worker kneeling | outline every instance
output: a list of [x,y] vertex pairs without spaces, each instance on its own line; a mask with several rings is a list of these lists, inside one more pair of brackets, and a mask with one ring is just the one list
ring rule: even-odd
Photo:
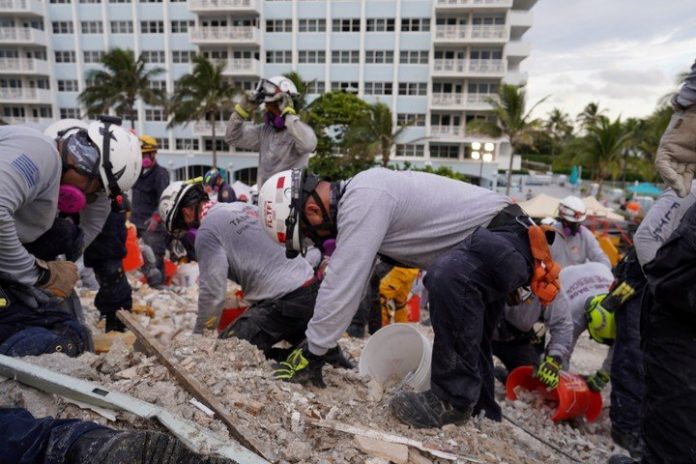
[[285,257],[284,250],[270,239],[261,228],[256,207],[242,203],[211,203],[201,184],[174,182],[162,194],[159,210],[167,230],[175,236],[182,236],[190,230],[197,229],[195,237],[195,250],[200,269],[198,311],[194,332],[200,334],[205,329],[216,329],[223,308],[228,278],[239,284],[251,306],[244,314],[221,332],[220,338],[236,337],[247,340],[269,355],[273,345],[282,340],[295,344],[302,340],[308,322],[312,316],[319,283],[314,279],[312,266],[304,259],[290,260]]
[[377,168],[361,172],[349,181],[330,183],[300,169],[281,172],[270,178],[260,190],[259,206],[267,232],[277,241],[285,245],[289,256],[297,256],[306,247],[305,236],[319,246],[325,239],[336,238],[336,245],[317,299],[315,310],[306,332],[307,342],[291,354],[276,374],[276,378],[322,385],[322,369],[327,351],[334,348],[356,312],[376,256],[380,255],[384,261],[427,270],[425,284],[428,289],[432,324],[435,335],[432,360],[431,390],[420,393],[404,392],[397,394],[391,402],[392,412],[402,421],[417,427],[438,427],[450,423],[464,423],[473,414],[482,410],[493,420],[501,420],[501,410],[494,397],[493,366],[490,342],[493,330],[508,296],[522,286],[530,285],[546,303],[553,299],[558,287],[558,266],[552,261],[544,233],[508,197],[462,182],[423,172],[399,172]]

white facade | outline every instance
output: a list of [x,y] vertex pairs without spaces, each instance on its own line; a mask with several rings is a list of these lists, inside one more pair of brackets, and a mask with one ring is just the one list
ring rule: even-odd
[[[77,94],[85,88],[85,73],[97,68],[101,52],[116,47],[133,49],[136,54],[145,53],[152,64],[167,69],[157,84],[171,92],[177,78],[190,71],[190,56],[199,52],[227,62],[225,74],[240,87],[250,89],[259,78],[295,71],[313,84],[311,99],[325,91],[348,88],[369,102],[381,101],[391,106],[396,122],[417,118],[418,122],[404,131],[392,160],[418,165],[447,166],[467,174],[492,179],[498,168],[498,156],[509,153],[509,144],[468,136],[465,126],[474,119],[492,117],[486,98],[495,94],[501,82],[522,83],[527,79],[519,64],[529,53],[529,46],[520,40],[533,22],[530,10],[537,0],[190,0],[0,0],[0,115],[6,122],[45,125],[54,118],[80,116]],[[203,122],[168,130],[163,111],[139,104],[136,131],[157,137],[162,144],[160,163],[171,169],[178,178],[185,175],[186,166],[197,166],[197,174],[211,163],[211,127]],[[219,166],[231,169],[244,181],[253,183],[257,161],[255,153],[230,150],[220,141]],[[220,120],[215,133],[224,134],[224,122]]]

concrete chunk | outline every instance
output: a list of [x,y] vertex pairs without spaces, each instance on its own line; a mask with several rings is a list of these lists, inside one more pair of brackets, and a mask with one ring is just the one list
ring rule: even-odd
[[357,448],[366,454],[386,459],[397,464],[407,464],[409,457],[409,451],[406,445],[391,443],[360,436],[355,436],[354,440]]

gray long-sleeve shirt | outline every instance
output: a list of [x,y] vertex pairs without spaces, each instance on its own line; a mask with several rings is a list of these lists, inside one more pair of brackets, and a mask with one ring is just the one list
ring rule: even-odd
[[553,245],[551,247],[552,257],[562,268],[567,266],[581,264],[587,262],[598,262],[611,269],[611,264],[609,258],[602,250],[597,240],[588,228],[581,225],[577,234],[566,237],[563,233],[563,227],[559,221],[556,221],[553,226],[557,232]]
[[299,288],[313,276],[313,269],[305,259],[286,259],[284,248],[273,241],[262,228],[258,219],[258,210],[254,206],[237,202],[235,203],[219,203],[212,207],[204,219],[195,239],[195,249],[200,271],[200,282],[197,317],[194,332],[201,333],[210,319],[219,316],[225,299],[228,278],[240,285],[245,293],[245,299],[252,303],[270,299],[277,299]]
[[304,123],[296,115],[287,115],[285,119],[286,129],[279,131],[268,124],[256,124],[246,121],[237,113],[233,112],[226,129],[225,141],[232,147],[238,147],[259,152],[259,164],[257,180],[257,184],[260,189],[264,181],[276,173],[290,169],[307,167],[309,156],[316,148],[317,138],[311,127]]
[[685,79],[684,83],[679,92],[677,96],[677,101],[681,106],[686,107],[696,104],[696,60],[691,68],[690,72]]
[[400,172],[379,168],[360,172],[344,185],[345,191],[338,204],[336,248],[330,260],[325,278],[321,285],[313,317],[306,332],[311,352],[318,355],[335,346],[357,310],[363,290],[369,278],[375,256],[380,253],[406,265],[427,270],[438,256],[456,247],[479,226],[487,226],[495,215],[512,201],[507,197],[476,186],[432,174],[417,172]]
[[545,351],[550,355],[557,356],[563,359],[569,357],[573,343],[573,320],[568,306],[565,302],[559,303],[555,301],[544,309],[536,296],[526,302],[515,306],[506,306],[504,310],[504,319],[522,332],[529,332],[536,322],[540,321],[543,312],[543,319],[551,338]]
[[693,181],[690,194],[681,199],[671,188],[661,194],[645,216],[634,236],[634,245],[639,262],[642,268],[654,258],[661,245],[665,242],[678,226],[687,210],[696,202],[696,181]]

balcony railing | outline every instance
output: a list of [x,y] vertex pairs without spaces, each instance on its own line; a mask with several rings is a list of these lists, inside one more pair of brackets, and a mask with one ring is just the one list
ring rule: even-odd
[[507,40],[507,31],[506,26],[502,25],[437,25],[435,32],[435,40],[454,40],[458,41],[475,40]]
[[431,128],[431,135],[438,136],[457,136],[464,133],[463,127],[460,126],[434,125]]
[[512,0],[437,0],[436,5],[438,7],[456,7],[460,6],[464,7],[471,6],[493,6],[508,7],[512,5]]
[[38,101],[36,100],[49,101],[50,99],[50,91],[46,89],[28,88],[2,87],[0,90],[0,99],[7,100]]
[[472,104],[490,104],[489,100],[499,101],[499,96],[496,94],[474,93],[468,93],[467,96],[467,103]]
[[218,27],[212,26],[190,28],[190,37],[192,41],[201,42],[221,42],[233,40],[240,41],[246,41],[253,42],[258,40],[258,29],[252,26],[240,26],[236,27],[222,26]]
[[434,93],[432,96],[432,106],[460,106],[464,104],[464,94],[458,93]]
[[448,73],[459,74],[463,73],[482,74],[499,74],[505,72],[505,64],[503,60],[496,59],[494,60],[477,60],[455,59],[435,59],[433,64],[435,73]]
[[49,74],[48,62],[44,60],[33,59],[29,58],[14,58],[0,57],[0,73],[30,73]]
[[239,58],[227,60],[226,65],[223,71],[223,74],[250,74],[254,75],[259,73],[259,61],[255,59],[249,58]]
[[257,9],[257,4],[256,0],[188,0],[188,6],[191,11],[232,11],[237,10],[244,11]]
[[38,29],[22,27],[0,27],[0,43],[7,42],[26,44],[46,45],[46,35],[44,31]]
[[29,123],[34,124],[39,124],[47,126],[55,120],[50,118],[46,118],[32,117],[26,116],[28,117],[1,117],[2,121],[10,125],[25,124]]
[[41,1],[37,0],[0,0],[0,13],[6,13],[4,14],[15,13],[39,15],[43,14]]

